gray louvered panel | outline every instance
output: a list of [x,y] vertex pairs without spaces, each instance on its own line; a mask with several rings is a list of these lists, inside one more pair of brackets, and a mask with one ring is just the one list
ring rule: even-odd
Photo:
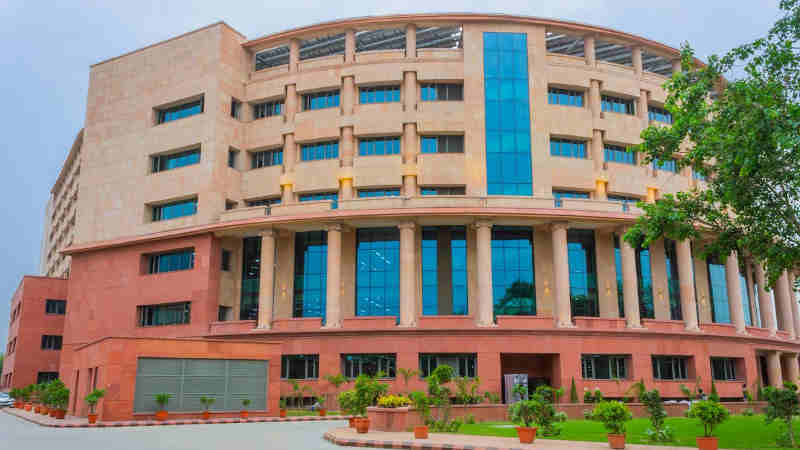
[[224,377],[226,373],[226,360],[206,360],[202,359],[198,360],[187,359],[185,362],[184,376],[217,376]]

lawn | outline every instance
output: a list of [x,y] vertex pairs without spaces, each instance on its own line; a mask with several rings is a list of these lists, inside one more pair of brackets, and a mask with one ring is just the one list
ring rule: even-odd
[[[780,433],[779,423],[765,424],[763,415],[749,416],[732,416],[729,420],[715,428],[714,435],[720,437],[719,448],[754,449],[779,449],[775,441]],[[606,441],[606,431],[600,422],[585,420],[570,420],[560,424],[562,432],[559,436],[549,438],[538,436],[536,438],[584,441]],[[691,447],[696,447],[695,437],[703,434],[702,426],[696,419],[676,418],[666,418],[666,423],[673,429],[676,441],[662,445],[677,445]],[[462,425],[458,433],[463,434],[508,437],[517,437],[516,430],[512,427],[500,427],[496,425],[509,425],[508,422],[487,422],[483,423]],[[654,444],[647,440],[646,430],[649,426],[649,421],[645,418],[631,420],[627,425],[627,442],[637,444]],[[796,435],[800,436],[800,425],[795,421]]]
[[[319,411],[313,411],[306,409],[287,409],[287,417],[304,416],[319,416]],[[338,411],[327,411],[327,415],[335,416],[341,413]]]

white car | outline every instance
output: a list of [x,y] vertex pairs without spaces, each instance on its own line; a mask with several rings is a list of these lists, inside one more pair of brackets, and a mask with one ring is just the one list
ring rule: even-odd
[[14,402],[14,399],[10,397],[7,393],[0,392],[0,408],[13,406]]

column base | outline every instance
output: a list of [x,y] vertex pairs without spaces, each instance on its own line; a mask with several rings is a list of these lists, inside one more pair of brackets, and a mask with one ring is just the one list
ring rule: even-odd
[[322,329],[340,329],[342,328],[342,324],[340,321],[339,323],[335,323],[329,324],[327,323],[320,328]]
[[750,336],[750,332],[749,334],[746,330],[740,330],[742,331],[737,330],[736,333],[737,335],[742,336]]
[[577,327],[574,323],[570,322],[557,322],[556,325],[557,328],[575,328]]
[[699,327],[699,326],[694,325],[696,326],[690,327],[685,327],[685,331],[689,332],[702,333],[702,331]]
[[417,326],[416,322],[412,322],[407,324],[402,324],[402,323],[397,325],[398,328],[416,328]]
[[475,326],[482,328],[490,328],[499,326],[496,323],[492,322],[484,323],[479,322],[475,324],[477,325]]
[[636,324],[626,323],[626,328],[631,329],[642,329],[646,328],[644,326],[640,324]]
[[256,329],[266,331],[268,331],[272,329],[271,325],[257,325]]

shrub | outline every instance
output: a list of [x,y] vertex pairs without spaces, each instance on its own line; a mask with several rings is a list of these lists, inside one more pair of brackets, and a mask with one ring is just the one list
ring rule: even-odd
[[488,391],[484,393],[484,396],[490,404],[499,404],[500,402],[500,395],[494,392],[492,392]]
[[355,390],[347,390],[342,392],[338,394],[337,400],[339,405],[339,409],[351,415],[358,415],[359,413],[356,404],[355,405],[356,394]]
[[554,414],[554,422],[560,423],[565,422],[568,420],[568,415],[565,413],[567,412],[559,411]]
[[648,413],[651,427],[646,430],[649,440],[659,442],[668,442],[673,440],[673,433],[670,427],[665,425],[665,421],[667,414],[664,408],[662,399],[658,390],[655,389],[642,393],[639,400],[644,404]]
[[583,402],[587,404],[590,404],[594,402],[594,397],[592,391],[588,390],[589,389],[585,388],[584,393],[584,397]]
[[533,400],[524,399],[514,403],[509,406],[509,415],[513,423],[521,424],[525,427],[530,427],[534,422],[534,418],[536,411],[541,405],[537,401]]
[[796,445],[792,421],[794,416],[800,414],[800,404],[798,403],[797,390],[796,384],[786,381],[783,388],[766,387],[763,391],[768,403],[766,410],[766,423],[771,423],[777,419],[784,423],[786,429],[783,436],[778,439],[779,444],[793,447],[797,446]]
[[480,384],[480,378],[478,377],[472,378],[458,377],[453,380],[456,386],[456,395],[455,393],[456,404],[466,405],[473,404],[478,404],[482,401],[478,391]]
[[354,388],[355,392],[353,406],[355,412],[354,415],[365,415],[367,407],[376,405],[378,397],[385,395],[388,390],[388,385],[377,381],[378,377],[383,376],[380,372],[374,376],[370,376],[363,374],[358,376],[355,381]]
[[211,406],[215,403],[215,398],[211,397],[200,396],[200,402],[203,406],[206,412],[207,411],[208,411]]
[[688,417],[692,418],[696,418],[700,420],[704,427],[704,437],[711,437],[713,432],[713,427],[723,422],[729,418],[729,411],[718,403],[710,400],[706,400],[704,401],[698,401],[693,403],[688,411]]
[[419,391],[412,391],[409,395],[411,401],[414,408],[419,411],[423,419],[427,424],[430,420],[430,400],[427,395],[423,392]]
[[475,418],[473,414],[467,414],[464,418],[464,423],[467,424],[475,424],[476,422]]
[[89,413],[94,415],[96,405],[99,401],[99,400],[105,396],[106,391],[102,389],[95,389],[85,397],[85,401],[89,407]]
[[751,417],[749,416],[754,416],[755,414],[754,410],[751,408],[746,408],[742,411],[741,415],[744,416]]
[[167,393],[159,393],[155,395],[155,399],[156,403],[160,406],[162,410],[165,410],[167,405],[169,401],[172,397],[171,394]]
[[384,408],[395,408],[404,407],[410,405],[411,401],[408,397],[400,395],[389,395],[387,396],[382,396],[378,398],[377,405]]
[[571,384],[569,397],[570,403],[578,403],[578,397],[574,376],[571,381]]
[[708,399],[714,402],[718,403],[720,402],[720,398],[717,391],[714,380],[712,378],[711,388],[711,392]]
[[603,401],[605,399],[604,398],[601,391],[598,389],[597,388],[594,392],[594,401],[595,403],[599,403]]
[[618,401],[602,401],[594,408],[593,415],[595,419],[601,421],[609,434],[615,434],[620,435],[625,434],[626,429],[625,422],[632,420],[632,414],[626,405]]
[[584,409],[582,412],[585,420],[594,420],[593,411],[590,409]]
[[[247,410],[247,409],[251,403],[251,400],[246,398],[245,398],[241,400],[243,410]],[[283,402],[283,405],[279,408],[284,409],[285,407],[285,399],[281,399],[281,402]]]

